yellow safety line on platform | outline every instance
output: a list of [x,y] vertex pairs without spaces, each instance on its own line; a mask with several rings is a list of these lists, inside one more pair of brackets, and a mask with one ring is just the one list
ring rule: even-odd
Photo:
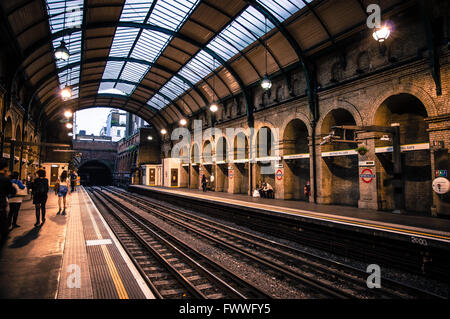
[[[288,213],[292,213],[296,215],[314,218],[315,219],[323,219],[327,220],[336,221],[343,223],[352,225],[353,224],[374,228],[396,231],[396,232],[413,234],[428,237],[450,241],[450,236],[439,235],[399,228],[361,222],[356,221],[347,219],[323,216],[323,213],[312,213],[302,210],[298,210],[276,206],[271,206],[263,204],[259,204],[252,202],[247,202],[238,200],[228,199],[224,201],[211,196],[206,195],[202,195],[201,197],[219,202],[226,203],[234,203],[243,206],[248,207],[250,203],[255,208],[259,208],[266,209],[277,212]],[[190,196],[191,194],[183,191],[179,191],[174,193],[182,194]],[[158,190],[156,191],[168,192],[172,192],[165,190]]]
[[113,280],[117,292],[120,299],[129,299],[129,297],[127,293],[125,288],[112,259],[106,246],[105,245],[101,245],[101,247],[107,263],[109,271]]
[[[105,244],[100,245],[108,267],[109,272],[113,281],[117,292],[120,299],[129,299],[128,295],[115,265]],[[92,215],[90,210],[88,210],[89,216],[93,225],[94,230],[97,236],[97,239],[104,239],[101,234],[100,230],[99,230],[94,218]],[[84,196],[88,196],[84,191],[83,193]]]

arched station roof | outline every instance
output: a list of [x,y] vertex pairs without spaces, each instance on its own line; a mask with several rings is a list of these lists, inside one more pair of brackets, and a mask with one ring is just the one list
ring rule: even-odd
[[[61,117],[60,109],[70,107],[74,110],[99,106],[120,108],[136,114],[157,127],[163,127],[196,113],[213,102],[242,95],[244,103],[248,103],[247,88],[262,79],[265,74],[265,44],[267,48],[269,74],[285,74],[285,69],[297,63],[303,68],[308,82],[307,56],[327,46],[336,46],[337,41],[365,27],[367,1],[362,0],[103,0],[17,0],[1,2],[2,15],[6,18],[22,55],[22,61],[16,73],[24,73],[34,91],[29,105],[38,105],[49,120]],[[63,39],[71,54],[68,61],[56,61],[53,52]],[[74,94],[71,100],[63,102],[58,93],[69,82]],[[400,0],[381,1],[382,10],[400,4]]]

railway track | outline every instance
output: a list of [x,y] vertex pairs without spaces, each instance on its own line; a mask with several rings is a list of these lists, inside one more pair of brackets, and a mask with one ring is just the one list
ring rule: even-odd
[[212,220],[191,214],[183,210],[178,210],[168,207],[148,198],[126,192],[120,189],[104,188],[105,192],[109,193],[132,206],[137,207],[182,229],[204,240],[208,240],[216,246],[220,246],[235,254],[240,254],[251,262],[263,264],[274,271],[281,272],[284,276],[293,280],[302,280],[319,291],[323,291],[334,297],[343,298],[361,297],[372,298],[436,298],[436,295],[386,279],[382,279],[383,289],[368,289],[366,281],[368,274],[358,269],[341,264],[334,261],[298,250],[293,248],[238,229],[227,226]]
[[175,206],[179,206],[210,217],[228,221],[260,233],[296,243],[309,247],[369,264],[374,263],[412,274],[450,284],[450,274],[447,269],[450,262],[450,256],[446,247],[440,247],[428,244],[415,243],[412,236],[411,241],[399,240],[385,237],[378,233],[374,234],[325,226],[319,223],[313,223],[281,214],[274,214],[250,207],[236,207],[225,204],[214,205],[214,209],[211,209],[211,202],[198,199],[194,197],[188,197],[132,187],[133,194],[139,194],[149,198],[153,198]]
[[245,298],[271,298],[267,294],[216,263],[206,256],[189,247],[161,229],[157,232],[135,216],[131,211],[119,205],[100,192],[91,188],[86,188],[87,192],[97,206],[115,234],[119,239],[136,266],[157,298],[186,298],[207,299],[230,298],[236,299]]

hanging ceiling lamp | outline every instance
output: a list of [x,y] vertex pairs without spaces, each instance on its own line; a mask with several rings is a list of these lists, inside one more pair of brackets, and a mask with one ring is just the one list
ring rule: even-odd
[[[268,75],[267,66],[267,57],[268,53],[267,44],[267,38],[264,42],[265,48],[265,75],[261,82],[261,86],[263,90],[267,91],[272,87],[272,83]],[[265,18],[265,36],[267,33],[267,18]]]
[[[213,75],[213,84],[212,88],[213,92],[212,92],[215,97],[216,97],[211,104],[209,108],[210,108],[210,111],[214,113],[218,111],[218,105],[216,101],[217,96],[215,92],[215,75]],[[213,58],[213,70],[215,70],[215,58]]]
[[71,98],[72,96],[72,92],[69,86],[66,85],[60,92],[60,94],[63,99],[63,100],[67,100]]
[[377,41],[381,43],[385,41],[389,36],[390,35],[390,31],[389,27],[385,26],[379,28],[378,29],[377,27],[373,33],[373,38]]
[[214,101],[210,106],[210,111],[214,113],[218,111],[218,106]]
[[66,61],[69,59],[70,55],[69,50],[68,50],[64,41],[65,40],[62,40],[59,46],[55,49],[54,54],[56,59],[59,60]]

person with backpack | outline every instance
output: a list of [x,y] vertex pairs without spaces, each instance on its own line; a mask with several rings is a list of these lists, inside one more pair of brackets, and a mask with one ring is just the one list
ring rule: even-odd
[[13,186],[16,190],[16,195],[9,195],[9,206],[10,210],[8,216],[8,226],[12,226],[13,228],[20,227],[17,223],[18,215],[23,198],[27,195],[27,190],[26,192],[25,185],[18,179],[19,173],[17,172],[13,172],[10,177]]
[[9,225],[8,227],[8,217],[7,219],[8,211],[8,195],[16,194],[16,188],[14,188],[9,178],[7,177],[9,172],[9,163],[8,159],[4,158],[0,158],[0,242],[3,242],[7,237]]
[[60,181],[58,193],[58,203],[59,209],[57,214],[58,216],[61,212],[61,198],[63,202],[63,208],[62,215],[66,215],[66,197],[67,193],[70,193],[69,184],[69,180],[67,171],[63,171],[60,177]]
[[49,186],[48,179],[44,177],[46,176],[45,170],[41,169],[37,172],[38,177],[34,180],[32,189],[33,199],[33,204],[35,204],[36,220],[35,226],[40,226],[40,216],[42,219],[42,226],[45,222],[45,217],[46,209],[45,207],[48,195]]

